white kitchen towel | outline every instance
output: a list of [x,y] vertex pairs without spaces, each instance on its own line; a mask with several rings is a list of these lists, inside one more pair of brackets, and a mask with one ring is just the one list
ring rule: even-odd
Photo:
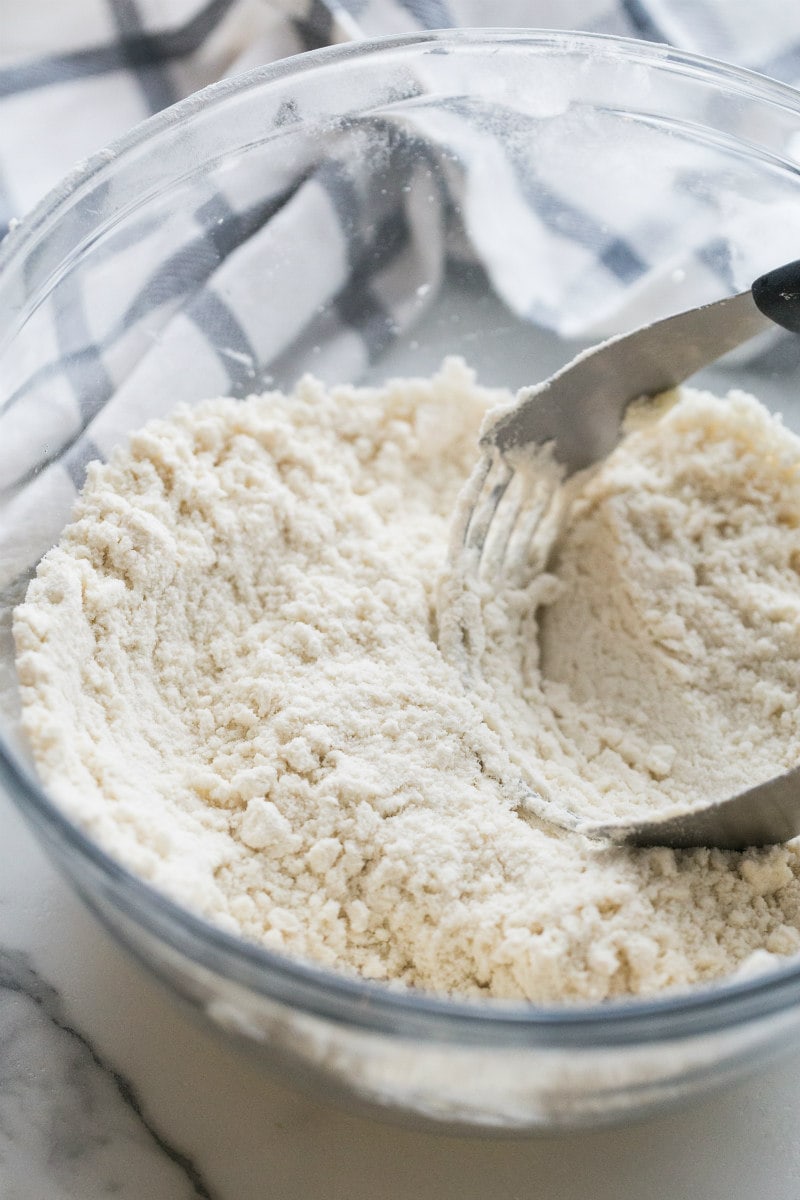
[[[47,313],[48,328],[35,327],[39,369],[6,398],[0,429],[0,588],[28,569],[62,524],[64,508],[83,480],[88,460],[104,457],[123,433],[181,398],[243,389],[261,382],[272,367],[283,378],[313,350],[322,377],[353,379],[422,313],[452,259],[476,263],[514,314],[566,335],[590,336],[629,324],[631,297],[642,321],[658,288],[652,261],[665,262],[670,239],[690,252],[672,262],[692,275],[698,303],[730,285],[730,265],[721,239],[691,240],[691,212],[677,224],[674,195],[665,216],[649,212],[639,225],[627,215],[623,235],[578,177],[558,191],[526,188],[524,173],[498,145],[488,124],[454,108],[431,122],[399,120],[391,131],[386,177],[405,179],[399,210],[384,197],[397,195],[372,168],[359,180],[343,169],[332,144],[329,160],[289,176],[268,197],[212,192],[165,245],[159,227],[141,233],[129,254],[117,247],[102,269],[139,272],[141,295],[116,312],[107,289],[63,285]],[[427,28],[482,25],[562,27],[645,38],[709,54],[800,83],[800,5],[779,0],[573,0],[567,5],[549,0],[358,0],[175,0],[9,0],[0,41],[0,224],[22,214],[78,159],[105,145],[138,121],[224,75],[330,43]],[[275,284],[275,246],[288,237],[297,244],[312,230],[316,270]],[[439,206],[429,203],[428,156],[445,155],[458,163]],[[531,278],[518,247],[554,247],[559,271]],[[263,322],[253,301],[269,263],[272,293],[281,295],[280,313]],[[461,207],[467,237],[454,238],[447,216]],[[508,185],[484,195],[485,180],[501,176]],[[154,305],[158,305],[159,341],[151,338]],[[29,541],[33,513],[42,529]]]
[[669,44],[751,68],[794,85],[800,84],[800,5],[793,0],[567,0],[35,0],[5,0],[0,11],[0,238],[13,217],[19,218],[78,161],[119,136],[136,123],[219,78],[325,44],[424,29],[465,26],[564,28],[621,35]]

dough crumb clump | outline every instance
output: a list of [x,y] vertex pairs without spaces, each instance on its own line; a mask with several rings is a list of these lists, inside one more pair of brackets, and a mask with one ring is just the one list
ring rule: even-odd
[[454,358],[431,380],[394,381],[384,389],[326,388],[306,377],[292,394],[213,400],[147,425],[105,464],[91,466],[71,524],[42,562],[14,621],[24,725],[41,777],[65,812],[120,861],[182,904],[273,950],[378,980],[452,994],[549,1002],[646,995],[764,969],[800,946],[800,863],[796,844],[745,853],[612,849],[521,814],[519,768],[527,762],[576,811],[605,813],[685,802],[797,762],[800,643],[800,446],[755,400],[739,395],[724,401],[687,390],[632,434],[577,493],[545,576],[503,598],[483,595],[483,668],[493,699],[469,690],[439,649],[435,599],[454,501],[473,464],[477,434],[488,408],[512,400],[507,392],[478,387],[465,365]]

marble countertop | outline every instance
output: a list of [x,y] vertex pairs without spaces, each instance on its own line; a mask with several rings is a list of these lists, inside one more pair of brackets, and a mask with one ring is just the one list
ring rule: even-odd
[[525,1140],[475,1140],[418,1134],[350,1116],[274,1084],[240,1055],[198,1028],[173,999],[118,949],[53,870],[9,800],[0,795],[0,1195],[4,1200],[357,1200],[522,1200],[541,1196],[551,1200],[622,1200],[626,1198],[740,1200],[754,1196],[795,1200],[800,1159],[800,1055],[793,1053],[778,1067],[674,1115],[614,1131]]

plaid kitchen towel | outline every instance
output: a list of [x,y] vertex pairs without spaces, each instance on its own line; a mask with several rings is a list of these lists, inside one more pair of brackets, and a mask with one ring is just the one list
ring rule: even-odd
[[[347,177],[332,145],[329,161],[288,173],[269,196],[215,193],[203,199],[203,212],[187,213],[180,239],[172,226],[166,245],[157,226],[140,237],[133,255],[116,246],[111,264],[142,280],[140,303],[93,304],[92,288],[61,287],[38,343],[51,347],[35,374],[5,396],[0,419],[0,590],[21,577],[55,538],[90,459],[104,457],[125,432],[165,409],[163,401],[244,390],[307,361],[310,346],[323,379],[356,379],[425,309],[452,258],[477,264],[513,313],[566,336],[594,336],[646,320],[659,292],[649,251],[669,238],[691,255],[672,264],[690,276],[697,303],[730,286],[730,265],[715,242],[691,242],[692,212],[649,213],[639,229],[627,213],[624,238],[579,178],[564,192],[527,188],[524,173],[498,146],[490,124],[456,110],[396,122],[385,171],[404,180],[402,209],[391,207],[398,187],[382,188],[379,172],[361,181]],[[478,0],[40,0],[5,0],[0,22],[0,230],[25,212],[75,163],[149,115],[226,75],[327,44],[420,29],[483,25],[563,27],[663,41],[760,70],[787,82],[800,84],[800,4],[785,0],[571,0],[497,0],[491,6]],[[276,248],[283,240],[311,237],[317,250],[314,277],[275,279]],[[431,205],[427,156],[443,153],[458,163],[439,206]],[[519,247],[550,248],[558,269],[532,278]],[[259,286],[269,275],[271,296],[281,295],[280,311],[259,320]],[[454,239],[447,215],[464,209],[462,236]],[[149,335],[156,302],[160,319],[157,345]],[[788,212],[781,236],[792,221],[800,242],[800,218]],[[368,210],[370,233],[354,218]],[[503,177],[501,192],[486,181]]]
[[800,84],[800,6],[793,0],[563,0],[334,0],[4,0],[0,7],[0,236],[78,161],[124,133],[134,124],[221,77],[323,45],[380,35],[459,26],[564,28],[621,35],[669,44],[748,67],[794,85]]

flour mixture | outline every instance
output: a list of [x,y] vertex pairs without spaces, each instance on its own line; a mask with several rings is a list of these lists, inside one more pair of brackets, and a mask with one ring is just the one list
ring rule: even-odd
[[800,946],[800,859],[795,845],[745,853],[613,849],[520,814],[519,764],[527,763],[566,806],[595,815],[727,792],[800,759],[797,683],[800,673],[800,443],[747,397],[724,401],[692,392],[638,430],[584,486],[545,576],[501,599],[483,598],[484,669],[492,700],[468,690],[438,648],[435,603],[455,497],[474,460],[478,429],[487,408],[511,397],[477,387],[464,365],[453,359],[433,381],[398,381],[384,390],[326,389],[306,378],[295,394],[212,401],[147,426],[106,465],[92,466],[72,523],[43,561],[14,622],[25,727],[41,775],[65,811],[117,858],[165,892],[223,927],[273,949],[380,980],[462,995],[573,1002],[683,988],[793,952]]
[[564,494],[577,489],[551,545],[549,566],[517,589],[495,585],[480,596],[480,672],[501,712],[493,722],[504,730],[511,753],[541,792],[579,816],[600,821],[723,799],[800,764],[800,441],[751,397],[735,392],[725,399],[685,389],[631,410],[627,437],[605,464],[571,481]]

